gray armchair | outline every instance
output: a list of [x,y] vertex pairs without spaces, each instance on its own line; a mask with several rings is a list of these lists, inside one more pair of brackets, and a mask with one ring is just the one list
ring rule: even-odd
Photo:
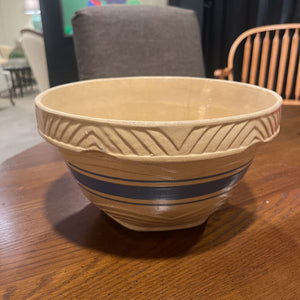
[[76,12],[72,21],[74,33],[75,50],[80,80],[99,78],[135,76],[188,76],[201,77],[205,76],[199,27],[196,15],[193,11],[169,6],[148,6],[138,5],[134,6],[118,5],[85,8]]

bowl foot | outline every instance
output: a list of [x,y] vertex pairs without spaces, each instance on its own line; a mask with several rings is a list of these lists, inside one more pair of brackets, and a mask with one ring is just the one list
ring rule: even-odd
[[204,223],[208,218],[208,216],[207,216],[200,218],[196,221],[183,224],[177,224],[164,226],[160,226],[142,225],[138,225],[126,222],[122,221],[124,220],[119,220],[119,219],[112,216],[108,213],[106,213],[107,215],[115,221],[128,229],[136,231],[144,232],[159,231],[168,231],[175,230],[186,229],[198,226]]

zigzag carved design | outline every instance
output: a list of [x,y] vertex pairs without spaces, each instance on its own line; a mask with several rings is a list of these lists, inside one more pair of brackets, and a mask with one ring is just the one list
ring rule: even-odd
[[249,146],[255,143],[269,140],[278,132],[280,119],[280,109],[266,116],[250,120],[224,124],[191,127],[183,126],[177,126],[175,130],[167,126],[147,128],[148,127],[94,123],[87,121],[79,121],[69,118],[57,116],[37,110],[37,116],[38,126],[40,130],[46,137],[50,137],[52,140],[88,150],[99,150],[114,155],[153,156],[172,156],[193,154],[212,153]]

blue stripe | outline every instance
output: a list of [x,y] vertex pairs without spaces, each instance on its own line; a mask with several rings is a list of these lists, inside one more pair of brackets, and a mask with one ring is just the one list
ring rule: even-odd
[[198,202],[200,202],[212,199],[212,198],[219,197],[229,192],[228,191],[228,190],[222,192],[216,195],[211,196],[206,198],[199,199],[187,202],[179,203],[149,203],[135,202],[131,202],[115,199],[103,196],[89,190],[84,186],[81,184],[79,184],[81,188],[94,195],[100,198],[120,203],[128,204],[132,205],[147,206],[173,206],[190,204]]
[[174,180],[157,181],[145,180],[141,180],[129,179],[114,177],[88,171],[77,166],[67,161],[67,165],[72,168],[72,167],[89,174],[102,177],[105,178],[122,181],[129,182],[135,182],[154,183],[160,183],[179,182],[183,182],[194,181],[203,180],[220,176],[228,174],[246,166],[249,167],[252,162],[252,160],[251,160],[246,163],[234,169],[224,172],[213,175],[202,177],[188,179]]
[[248,169],[248,166],[239,172],[233,175],[212,181],[190,185],[174,186],[155,186],[151,187],[147,186],[134,186],[115,183],[105,181],[90,177],[80,173],[74,169],[70,168],[73,175],[78,181],[87,187],[96,191],[106,194],[121,197],[132,199],[155,200],[177,200],[187,198],[200,197],[209,194],[217,192],[234,184],[240,180]]

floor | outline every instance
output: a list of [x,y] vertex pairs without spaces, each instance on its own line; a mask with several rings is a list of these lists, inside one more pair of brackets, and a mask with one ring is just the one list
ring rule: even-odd
[[14,98],[15,102],[15,106],[12,106],[8,98],[0,98],[0,163],[13,156],[43,141],[43,139],[38,135],[36,124],[34,103],[34,99],[38,93],[36,88],[32,90],[29,90],[24,93],[24,97],[20,97]]

